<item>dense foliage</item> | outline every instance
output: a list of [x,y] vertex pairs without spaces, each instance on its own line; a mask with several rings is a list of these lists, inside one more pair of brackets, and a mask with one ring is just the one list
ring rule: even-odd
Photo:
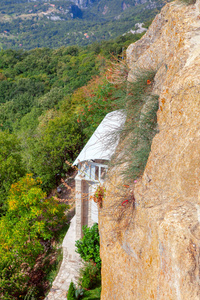
[[77,253],[79,253],[81,258],[86,262],[90,262],[90,261],[94,262],[97,266],[99,268],[101,268],[100,249],[99,233],[98,228],[98,224],[95,224],[90,228],[86,226],[83,226],[83,238],[77,241],[76,242]]
[[[37,270],[36,262],[43,253],[47,251],[50,244],[45,242],[50,240],[55,236],[55,232],[58,228],[66,219],[64,212],[66,208],[66,205],[62,205],[52,198],[46,198],[46,194],[42,190],[40,186],[41,182],[32,178],[31,175],[27,175],[18,182],[12,185],[8,197],[8,207],[6,215],[1,218],[0,223],[0,255],[1,259],[0,264],[0,299],[17,299],[26,295],[30,288],[34,288],[35,297],[39,292],[36,285],[31,284],[31,275],[36,268]],[[37,274],[39,277],[39,272]]]
[[101,273],[99,268],[97,265],[90,261],[90,262],[85,263],[84,267],[80,270],[80,274],[79,283],[80,287],[85,290],[92,289],[101,285]]
[[0,131],[0,216],[6,209],[6,203],[5,201],[11,186],[11,184],[15,182],[21,177],[25,174],[25,168],[23,168],[21,154],[20,156],[20,151],[21,149],[20,144],[15,135],[10,134],[6,131],[4,132]]

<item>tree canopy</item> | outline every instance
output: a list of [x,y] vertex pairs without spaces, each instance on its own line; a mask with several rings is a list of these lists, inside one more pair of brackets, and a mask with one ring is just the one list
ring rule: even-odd
[[1,148],[0,155],[0,214],[1,214],[5,211],[6,207],[6,197],[12,184],[25,174],[25,169],[22,162],[22,158],[20,153],[21,147],[19,142],[14,134],[11,134],[6,131],[4,132],[0,130],[0,150]]
[[8,207],[6,215],[1,218],[0,223],[0,295],[1,299],[15,299],[26,294],[29,289],[28,283],[30,274],[33,269],[38,258],[46,249],[45,241],[52,239],[58,226],[63,223],[66,219],[64,212],[66,208],[66,205],[62,205],[52,198],[48,198],[41,188],[41,183],[40,179],[34,180],[30,174],[28,174],[16,183],[12,184],[7,201],[8,203]]

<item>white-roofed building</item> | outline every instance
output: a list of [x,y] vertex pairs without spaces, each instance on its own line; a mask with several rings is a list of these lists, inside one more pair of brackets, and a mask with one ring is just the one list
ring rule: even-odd
[[77,165],[78,169],[78,173],[75,178],[76,194],[76,241],[82,237],[82,225],[92,226],[94,223],[98,223],[98,209],[97,205],[94,201],[90,199],[94,193],[98,185],[104,181],[108,166],[108,163],[115,152],[119,139],[119,134],[117,134],[123,126],[125,121],[125,116],[123,111],[115,111],[108,114],[105,117],[86,144],[72,165]]

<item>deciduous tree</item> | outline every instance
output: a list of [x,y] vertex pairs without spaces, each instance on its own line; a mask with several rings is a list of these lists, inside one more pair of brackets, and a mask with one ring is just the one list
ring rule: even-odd
[[[27,292],[29,288],[28,286],[29,274],[34,267],[37,259],[41,254],[45,252],[47,245],[46,241],[54,237],[56,231],[66,220],[64,212],[66,208],[66,205],[60,204],[53,198],[47,198],[45,193],[41,189],[41,183],[40,179],[33,179],[30,173],[11,186],[8,199],[8,209],[6,215],[1,218],[0,223],[0,299],[19,299],[14,297]],[[6,298],[8,294],[12,298]]]

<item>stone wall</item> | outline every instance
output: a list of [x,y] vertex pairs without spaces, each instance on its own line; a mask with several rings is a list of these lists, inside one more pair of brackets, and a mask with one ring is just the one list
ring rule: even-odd
[[76,178],[75,181],[76,199],[76,240],[79,240],[82,236],[82,180]]
[[133,187],[137,206],[128,206],[124,212],[121,223],[114,217],[120,207],[114,204],[120,202],[120,187],[123,183],[120,166],[113,167],[109,172],[109,179],[106,184],[107,194],[103,208],[100,213],[100,226],[102,271],[102,291],[101,300],[130,300],[146,300],[150,299],[169,300],[200,300],[200,294],[200,13],[200,0],[196,4],[188,6],[174,2],[166,5],[155,19],[147,32],[141,40],[129,46],[127,53],[130,70],[129,80],[134,80],[134,71],[139,68],[152,68],[157,70],[155,81],[154,92],[159,94],[159,109],[157,113],[159,132],[153,140],[151,152],[143,175]]

